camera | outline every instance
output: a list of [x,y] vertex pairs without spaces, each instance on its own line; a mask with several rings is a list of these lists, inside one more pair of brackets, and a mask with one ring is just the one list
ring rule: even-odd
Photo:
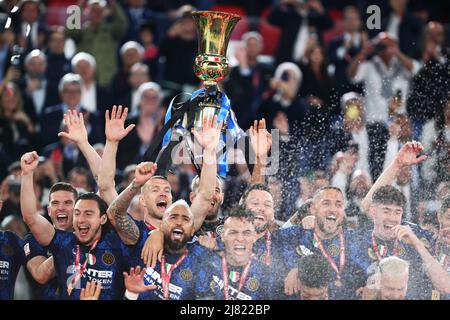
[[22,68],[23,61],[22,60],[22,56],[24,51],[23,47],[22,49],[19,45],[14,45],[12,52],[12,55],[10,60],[11,64],[11,66],[17,69],[21,70]]
[[374,53],[380,53],[386,50],[387,48],[386,44],[384,44],[380,42],[379,41],[376,45],[375,43],[374,49]]

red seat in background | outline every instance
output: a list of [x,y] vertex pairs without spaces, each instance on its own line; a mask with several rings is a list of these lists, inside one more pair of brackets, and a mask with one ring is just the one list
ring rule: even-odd
[[61,25],[65,25],[67,15],[66,11],[69,6],[78,4],[78,0],[48,0],[46,10],[45,18],[46,24],[50,26]]
[[268,23],[266,18],[260,18],[259,26],[258,29],[259,32],[262,36],[264,40],[264,48],[262,53],[265,54],[269,55],[274,56],[278,46],[281,30],[277,27]]
[[247,14],[244,8],[240,6],[234,5],[214,5],[208,10],[213,11],[219,11],[223,12],[232,13],[239,15],[244,18]]

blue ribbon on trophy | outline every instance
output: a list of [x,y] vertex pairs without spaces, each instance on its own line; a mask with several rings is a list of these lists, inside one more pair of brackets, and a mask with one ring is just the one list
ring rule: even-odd
[[[173,98],[166,113],[163,127],[154,139],[143,157],[145,161],[157,162],[158,168],[156,174],[165,176],[172,163],[172,151],[184,140],[192,162],[200,175],[200,168],[197,159],[203,156],[194,154],[192,146],[193,138],[191,132],[192,128],[200,129],[204,116],[218,115],[218,122],[223,121],[224,125],[218,152],[219,175],[225,177],[228,170],[226,146],[230,145],[234,146],[240,138],[248,138],[243,130],[238,126],[235,115],[231,107],[229,98],[217,89],[217,82],[223,79],[228,73],[228,61],[226,57],[227,46],[233,29],[240,17],[234,14],[210,11],[195,11],[192,15],[197,25],[199,36],[199,54],[195,60],[194,72],[204,83],[205,87],[194,92],[188,101],[176,102],[182,93]],[[161,144],[161,151],[157,152]]]
[[[227,123],[224,127],[227,131],[228,137],[232,139],[233,145],[241,138],[242,138],[247,134],[239,127],[234,113],[231,108],[230,99],[222,92],[220,100],[220,108],[217,121]],[[228,171],[227,158],[227,154],[225,151],[226,142],[227,137],[224,131],[221,136],[221,141],[218,148],[221,149],[225,152],[219,152],[220,156],[218,160],[219,170],[219,175],[225,178]],[[184,128],[180,120],[174,126],[174,130],[180,131],[182,136],[186,136],[189,132],[188,128]],[[172,111],[174,102],[176,97],[174,97],[171,102],[166,113],[164,124],[168,123],[172,117]],[[162,148],[167,146],[172,136],[172,129],[168,129],[164,136],[162,144]],[[190,99],[191,102],[200,95],[206,94],[206,90],[202,88],[193,93]]]

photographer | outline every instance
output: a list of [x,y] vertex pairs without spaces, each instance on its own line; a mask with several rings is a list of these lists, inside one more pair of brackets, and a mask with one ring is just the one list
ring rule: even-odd
[[[406,96],[409,94],[409,81],[421,68],[420,63],[407,56],[400,51],[397,39],[389,33],[382,32],[373,40],[365,44],[360,52],[353,60],[347,69],[348,77],[354,83],[363,83],[365,88],[366,96],[366,108],[367,121],[379,121],[387,123],[389,111],[389,105],[399,90],[401,95]],[[404,98],[401,104],[396,111],[398,113],[405,113]]]

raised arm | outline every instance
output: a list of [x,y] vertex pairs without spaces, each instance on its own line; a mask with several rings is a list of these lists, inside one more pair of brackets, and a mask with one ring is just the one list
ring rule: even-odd
[[193,133],[196,140],[203,149],[203,160],[198,192],[198,193],[191,205],[191,209],[194,214],[194,227],[196,231],[201,227],[210,207],[211,199],[214,194],[216,182],[217,166],[217,162],[216,155],[223,123],[217,123],[217,116],[213,117],[203,118],[203,124],[201,132],[194,130]]
[[36,203],[36,198],[33,183],[34,170],[38,167],[39,157],[36,151],[35,151],[24,154],[21,158],[21,182],[20,203],[23,219],[36,239],[41,245],[45,246],[49,245],[55,234],[55,230],[51,223],[37,212]]
[[88,163],[90,169],[96,181],[98,180],[98,174],[101,158],[92,146],[89,144],[88,139],[87,131],[84,122],[83,113],[76,114],[78,113],[74,110],[69,110],[64,116],[64,121],[68,128],[68,132],[62,132],[58,133],[58,137],[63,137],[68,139],[75,143],[78,148],[86,159]]
[[272,137],[270,133],[266,130],[266,123],[264,117],[261,121],[255,120],[249,131],[250,141],[255,154],[256,161],[253,170],[251,180],[251,184],[265,184],[265,169],[267,164],[268,154],[272,145]]
[[140,193],[141,188],[154,174],[156,170],[156,164],[149,162],[141,162],[136,168],[135,173],[135,177],[131,184],[112,202],[107,211],[108,218],[124,243],[128,245],[132,245],[136,244],[140,236],[140,231],[133,219],[127,214],[127,209],[133,197]]
[[423,161],[427,159],[426,155],[418,156],[425,150],[420,142],[411,141],[408,142],[401,148],[393,161],[379,177],[373,185],[365,197],[362,202],[362,207],[365,213],[369,215],[372,198],[374,192],[379,188],[386,185],[391,185],[395,180],[397,175],[402,168],[406,166],[416,165]]
[[408,244],[413,246],[421,258],[422,260],[423,266],[433,285],[436,290],[443,294],[450,294],[450,275],[446,271],[435,259],[430,253],[423,243],[415,234],[409,226],[399,225],[395,227],[397,239]]
[[122,108],[121,104],[118,108],[114,105],[111,112],[111,117],[108,109],[105,113],[105,128],[106,144],[100,164],[98,176],[98,184],[100,196],[110,205],[118,195],[115,186],[116,158],[119,142],[134,128],[134,124],[130,125],[126,128],[124,128],[124,124],[127,117],[128,108],[124,108],[122,113]]

